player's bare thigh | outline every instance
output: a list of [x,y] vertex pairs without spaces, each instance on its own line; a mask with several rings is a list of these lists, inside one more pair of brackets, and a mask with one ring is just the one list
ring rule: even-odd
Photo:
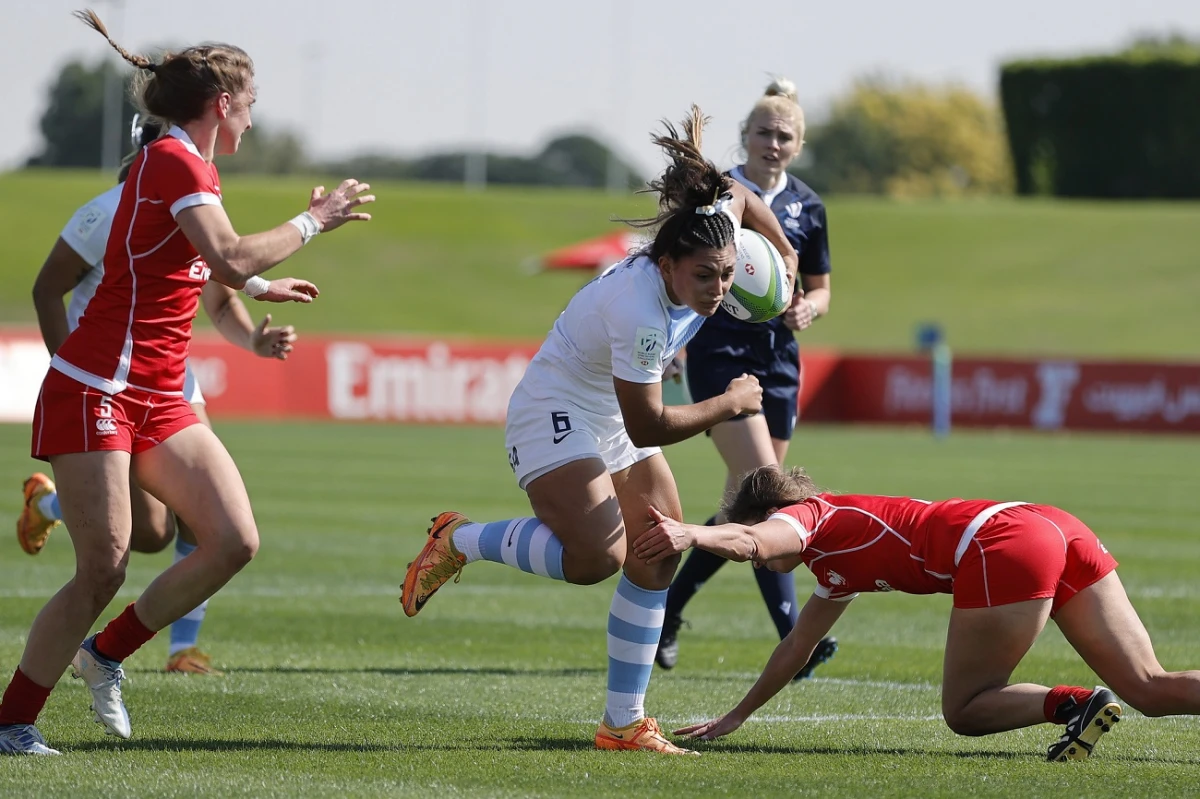
[[[761,413],[746,418],[730,420],[717,425],[711,431],[713,441],[727,468],[725,487],[726,494],[737,488],[743,474],[762,466],[783,463],[779,445],[782,444],[782,454],[786,454],[788,442],[771,438],[766,419]],[[724,517],[718,513],[717,521],[724,522]]]
[[761,413],[746,418],[729,420],[716,425],[711,431],[713,441],[727,467],[730,475],[739,476],[757,467],[778,463],[766,419]]
[[[132,529],[130,550],[141,553],[155,553],[161,551],[170,545],[177,532],[177,522],[174,512],[139,485],[136,476],[131,473],[130,478],[132,521]],[[192,403],[191,408],[201,423],[211,429],[212,425],[204,403]],[[186,538],[194,538],[189,533]],[[194,539],[188,543],[195,543]]]
[[124,564],[128,557],[130,531],[129,482],[130,453],[114,450],[51,456],[50,460],[58,490],[63,519],[73,543],[77,561],[77,580],[94,568],[98,574],[107,574],[110,579],[115,579],[117,570],[123,580]]
[[602,459],[589,457],[571,461],[531,481],[526,489],[535,516],[553,532],[563,545],[563,567],[566,581],[577,584],[595,584],[616,573],[624,560],[626,551],[625,530],[614,484]]
[[134,457],[133,465],[139,484],[168,507],[195,532],[199,544],[213,554],[224,552],[234,559],[248,558],[257,550],[258,536],[248,496],[239,471],[228,452],[210,428],[202,423],[185,428],[156,446]]
[[[942,696],[943,715],[950,727],[963,734],[975,734],[1025,726],[1042,721],[1041,704],[1019,700],[1014,703],[1002,697],[987,698],[988,709],[979,707],[977,701],[984,693],[1007,687],[1014,670],[1042,631],[1049,616],[1053,600],[1048,597],[986,608],[952,608],[945,651]],[[979,718],[997,714],[1005,718]]]
[[[668,517],[681,520],[683,515],[676,483],[663,453],[658,453],[612,475],[627,533],[626,540],[631,541],[654,524],[647,509],[652,506]],[[638,586],[651,590],[663,590],[669,586],[679,561],[678,556],[653,565],[648,565],[634,556],[628,556],[624,564],[625,574]]]
[[1106,685],[1144,714],[1152,716],[1200,713],[1200,671],[1166,672],[1158,661],[1148,632],[1129,600],[1117,573],[1113,571],[1067,600],[1056,613],[1055,620],[1068,641]]

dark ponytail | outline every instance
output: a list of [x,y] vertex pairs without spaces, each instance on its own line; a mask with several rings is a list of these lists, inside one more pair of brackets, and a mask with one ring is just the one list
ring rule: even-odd
[[659,212],[655,217],[625,221],[635,227],[659,227],[654,240],[645,252],[655,263],[664,255],[674,259],[701,249],[722,249],[735,241],[735,226],[729,216],[718,209],[731,185],[731,180],[701,154],[702,131],[708,120],[695,104],[681,124],[683,135],[668,121],[664,120],[665,134],[652,136],[653,142],[661,148],[671,161],[661,176],[650,182],[647,191],[659,194]]

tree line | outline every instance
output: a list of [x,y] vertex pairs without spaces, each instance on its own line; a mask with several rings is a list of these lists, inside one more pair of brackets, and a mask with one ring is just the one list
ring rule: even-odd
[[[961,86],[927,84],[883,75],[859,78],[834,102],[826,119],[809,127],[806,144],[794,171],[820,193],[875,193],[895,197],[932,197],[1032,193],[1078,196],[1200,196],[1200,163],[1189,145],[1200,139],[1200,113],[1193,97],[1200,86],[1200,44],[1176,34],[1164,37],[1140,37],[1118,55],[1063,61],[1023,61],[1004,65],[1001,72],[1002,105]],[[364,174],[380,179],[462,182],[473,167],[494,184],[640,189],[645,176],[587,132],[558,135],[531,155],[448,151],[408,158],[386,153],[365,154],[333,162],[314,161],[294,132],[257,125],[245,135],[239,157],[221,163],[222,171],[283,174],[315,171]],[[116,66],[72,61],[61,69],[48,93],[47,106],[40,123],[43,146],[27,165],[57,167],[100,166],[105,78]],[[127,121],[135,111],[124,92],[121,117]],[[1112,178],[1115,153],[1125,169]],[[1185,142],[1188,146],[1170,149],[1162,142]],[[1127,114],[1110,113],[1121,106],[1133,109]]]

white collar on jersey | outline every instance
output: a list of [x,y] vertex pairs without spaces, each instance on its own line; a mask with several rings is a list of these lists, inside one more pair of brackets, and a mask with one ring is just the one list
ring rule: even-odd
[[198,157],[203,158],[198,149],[185,130],[176,125],[172,125],[167,134],[180,140],[185,146],[187,150]]
[[738,165],[731,170],[730,175],[748,188],[760,195],[769,207],[773,201],[787,186],[787,172],[781,173],[777,184],[769,190],[764,190],[746,176],[741,165]]

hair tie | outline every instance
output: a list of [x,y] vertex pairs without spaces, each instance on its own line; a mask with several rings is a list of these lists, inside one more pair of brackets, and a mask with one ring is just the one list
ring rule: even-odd
[[156,73],[157,65],[152,62],[148,62],[143,68],[147,70],[152,73]]
[[712,216],[721,210],[722,202],[722,187],[719,183],[714,193],[714,196],[711,204],[697,207],[695,213],[706,216]]

